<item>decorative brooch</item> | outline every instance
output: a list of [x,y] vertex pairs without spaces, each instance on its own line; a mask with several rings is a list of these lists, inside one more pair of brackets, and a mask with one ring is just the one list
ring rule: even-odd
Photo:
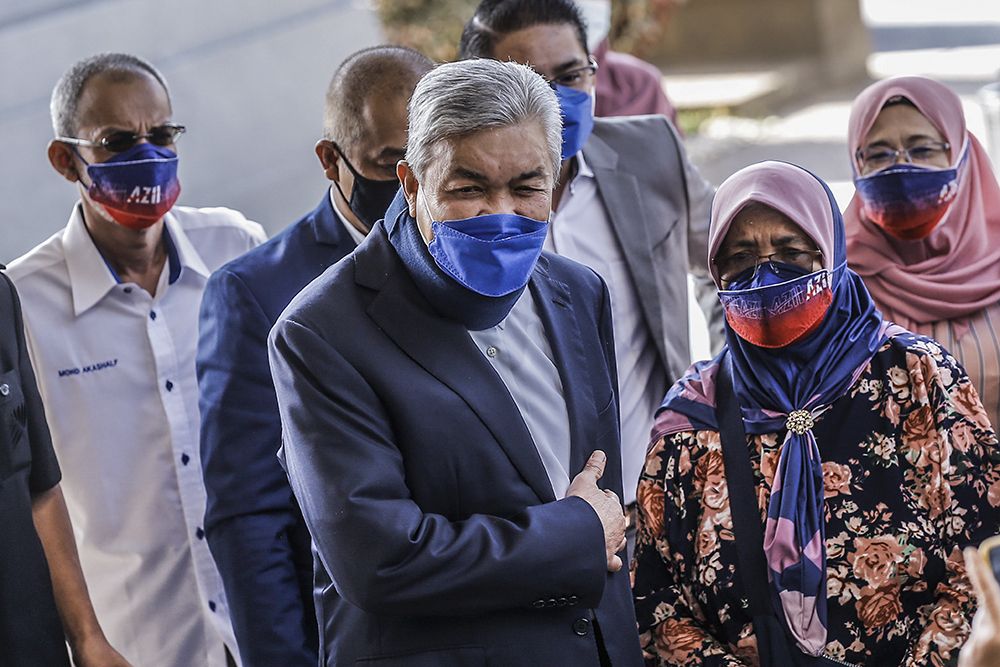
[[811,429],[812,429],[815,423],[813,416],[809,411],[803,410],[796,410],[789,413],[786,423],[786,428],[790,431],[801,436]]

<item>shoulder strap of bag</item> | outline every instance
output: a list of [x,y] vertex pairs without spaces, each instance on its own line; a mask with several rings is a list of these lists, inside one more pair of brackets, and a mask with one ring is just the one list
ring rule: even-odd
[[753,616],[774,615],[768,588],[768,573],[763,548],[763,531],[753,476],[748,445],[740,410],[732,384],[731,357],[727,354],[722,361],[716,383],[717,415],[719,426],[739,569],[738,573]]

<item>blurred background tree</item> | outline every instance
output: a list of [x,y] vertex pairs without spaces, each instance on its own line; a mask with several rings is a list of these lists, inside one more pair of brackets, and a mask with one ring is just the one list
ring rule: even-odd
[[[441,62],[454,60],[457,56],[457,47],[463,26],[478,5],[478,0],[375,0],[375,6],[388,38],[392,42],[412,47]],[[610,40],[616,50],[628,52],[641,56],[651,51],[663,35],[674,9],[688,0],[613,0],[612,27]]]

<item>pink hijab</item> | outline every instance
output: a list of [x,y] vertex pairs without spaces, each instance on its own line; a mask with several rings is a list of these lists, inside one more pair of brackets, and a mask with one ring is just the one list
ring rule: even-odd
[[959,320],[960,331],[965,330],[964,319],[1000,300],[1000,190],[987,153],[976,138],[967,130],[960,98],[944,84],[920,76],[899,76],[872,84],[856,98],[851,111],[848,134],[850,156],[853,172],[857,175],[856,153],[886,102],[897,95],[906,98],[935,126],[951,146],[953,165],[960,160],[963,147],[967,144],[968,158],[959,170],[959,193],[935,230],[925,240],[901,241],[885,233],[867,218],[860,197],[855,193],[844,214],[847,232],[847,254],[851,268],[863,277],[877,304],[887,311],[887,317],[908,328],[941,320]]

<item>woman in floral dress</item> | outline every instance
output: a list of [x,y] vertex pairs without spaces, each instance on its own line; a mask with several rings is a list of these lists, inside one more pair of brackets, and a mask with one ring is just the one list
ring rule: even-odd
[[829,189],[811,173],[786,163],[766,162],[739,171],[720,187],[713,206],[710,245],[711,268],[727,315],[727,346],[717,359],[696,364],[668,393],[654,423],[652,441],[638,489],[639,520],[633,580],[639,628],[647,661],[654,665],[758,665],[757,643],[745,594],[740,583],[729,492],[715,406],[719,368],[726,363],[742,415],[763,534],[771,603],[794,649],[827,665],[945,665],[956,661],[976,604],[963,565],[962,549],[1000,530],[1000,458],[993,430],[966,372],[940,344],[884,322],[858,276],[845,267],[844,223]]

